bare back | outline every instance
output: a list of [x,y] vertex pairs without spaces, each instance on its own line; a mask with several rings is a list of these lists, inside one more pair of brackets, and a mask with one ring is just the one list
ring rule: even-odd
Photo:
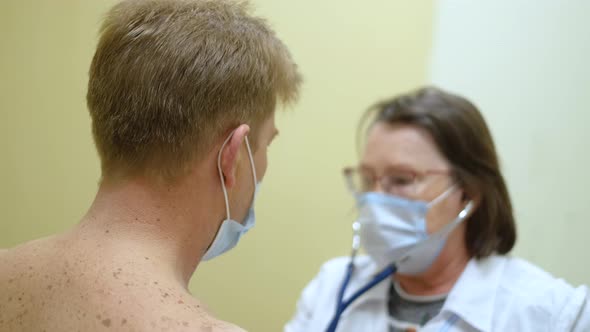
[[69,236],[56,236],[31,242],[9,250],[0,250],[0,332],[39,331],[244,331],[234,325],[220,321],[211,316],[203,306],[176,282],[157,277],[157,262],[151,266],[150,257],[141,257],[142,261],[138,259],[138,253],[131,254],[133,249],[107,245],[101,246],[101,242]]

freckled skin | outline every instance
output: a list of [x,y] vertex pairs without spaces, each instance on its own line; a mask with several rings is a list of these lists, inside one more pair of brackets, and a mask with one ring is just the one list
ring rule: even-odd
[[[233,325],[215,319],[206,308],[175,280],[169,280],[159,275],[157,260],[119,245],[87,236],[83,238],[73,232],[38,240],[7,250],[0,249],[0,332],[52,331],[193,331],[238,332],[243,330]],[[111,234],[101,233],[107,237]]]

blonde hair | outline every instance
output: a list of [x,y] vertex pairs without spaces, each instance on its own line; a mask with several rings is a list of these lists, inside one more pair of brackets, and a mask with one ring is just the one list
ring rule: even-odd
[[289,103],[297,99],[301,77],[286,47],[262,19],[252,16],[247,3],[224,0],[127,0],[115,5],[107,14],[101,29],[99,42],[90,68],[87,103],[92,120],[92,131],[100,159],[103,176],[124,176],[137,173],[174,177],[179,176],[191,161],[198,160],[209,152],[213,143],[231,127],[243,123],[249,124],[254,132],[263,120],[273,113],[277,102]]

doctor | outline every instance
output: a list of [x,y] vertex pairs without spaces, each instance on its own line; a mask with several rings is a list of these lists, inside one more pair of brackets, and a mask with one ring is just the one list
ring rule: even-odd
[[285,327],[285,332],[348,331],[485,331],[590,331],[590,305],[588,287],[575,288],[526,261],[508,256],[515,243],[516,229],[510,198],[499,165],[493,141],[483,118],[475,106],[465,99],[430,86],[376,105],[370,110],[374,115],[366,137],[366,143],[359,166],[344,171],[357,202],[359,217],[355,225],[360,242],[369,256],[349,257],[337,258],[324,264],[319,273],[304,289],[293,318]]

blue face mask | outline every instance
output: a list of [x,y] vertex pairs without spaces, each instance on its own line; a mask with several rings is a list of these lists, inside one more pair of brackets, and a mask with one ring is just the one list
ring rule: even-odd
[[218,170],[225,201],[227,218],[223,221],[213,241],[201,260],[207,261],[223,254],[236,246],[242,236],[255,225],[255,221],[254,202],[260,185],[257,181],[255,166],[249,142],[247,136],[245,139],[247,149],[252,171],[255,187],[252,202],[245,220],[241,223],[231,218],[228,196],[221,167],[221,153],[233,134],[232,132],[223,144],[218,155]]
[[446,198],[456,187],[451,187],[430,203],[426,202],[407,199],[400,197],[373,192],[365,193],[357,195],[357,201],[359,209],[359,216],[361,244],[369,256],[382,268],[393,263],[397,265],[397,272],[401,274],[412,275],[420,274],[428,269],[440,254],[448,236],[469,214],[474,206],[471,200],[455,219],[433,234],[428,234],[426,226],[426,216],[429,209],[434,205]]

